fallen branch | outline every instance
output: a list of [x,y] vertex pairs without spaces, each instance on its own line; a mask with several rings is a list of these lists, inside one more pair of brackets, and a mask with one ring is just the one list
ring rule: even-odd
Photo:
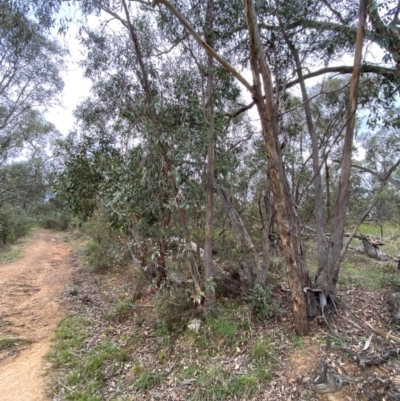
[[387,339],[391,339],[395,341],[400,342],[400,337],[394,335],[389,333],[386,333],[374,327],[367,322],[363,320],[361,320],[363,324],[364,324],[371,330],[375,333],[383,338]]

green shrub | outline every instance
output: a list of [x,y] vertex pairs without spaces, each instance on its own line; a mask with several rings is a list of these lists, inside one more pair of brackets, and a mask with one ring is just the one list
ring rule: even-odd
[[65,214],[60,214],[62,215],[52,215],[40,217],[39,220],[40,226],[46,229],[51,229],[64,231],[68,229],[70,218],[69,216]]
[[33,220],[25,213],[23,209],[7,204],[3,204],[0,208],[0,238],[1,244],[14,243],[18,239],[23,237],[27,235],[31,228],[33,224]]
[[252,314],[255,318],[260,320],[271,317],[273,315],[278,313],[279,309],[277,303],[273,300],[272,287],[271,285],[263,285],[258,282],[256,282],[250,292],[245,298],[245,301],[249,303],[252,310]]
[[181,288],[173,288],[166,288],[158,292],[156,308],[158,319],[157,328],[159,332],[163,332],[170,333],[180,331],[185,327],[188,320],[190,310],[194,308],[189,294]]
[[86,254],[89,264],[97,270],[105,270],[117,266],[122,267],[127,265],[131,262],[127,246],[127,236],[121,232],[111,230],[108,224],[104,219],[100,212],[96,212],[94,216],[84,223],[82,227],[83,232],[89,236],[92,240],[86,246]]
[[102,270],[111,267],[108,263],[107,259],[105,258],[104,257],[104,251],[99,243],[93,241],[89,241],[85,246],[85,253],[88,264],[96,270]]

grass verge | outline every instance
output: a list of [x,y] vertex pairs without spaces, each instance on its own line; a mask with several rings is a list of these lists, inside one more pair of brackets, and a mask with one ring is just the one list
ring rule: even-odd
[[103,384],[106,379],[117,374],[120,364],[128,359],[128,355],[114,343],[106,339],[94,345],[86,353],[84,348],[85,341],[90,335],[91,325],[90,321],[80,316],[69,315],[62,320],[57,329],[55,335],[53,348],[47,357],[54,367],[58,369],[57,378],[53,383],[53,392],[59,392],[61,386],[66,400],[87,401],[95,401],[104,399],[102,392]]

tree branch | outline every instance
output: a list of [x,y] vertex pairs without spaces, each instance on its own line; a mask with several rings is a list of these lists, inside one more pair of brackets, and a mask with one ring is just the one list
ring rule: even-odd
[[400,0],[398,0],[398,2],[394,16],[392,20],[389,24],[388,26],[391,27],[395,27],[398,23],[399,19],[400,7]]
[[[366,172],[370,174],[379,179],[379,181],[384,181],[385,179],[385,177],[381,177],[381,175],[374,171],[368,168],[361,166],[353,164],[352,163],[352,167],[356,168],[364,172]],[[398,180],[390,176],[386,180],[397,188],[400,189],[400,180]]]
[[[303,78],[305,80],[317,77],[321,75],[331,73],[348,74],[352,74],[354,66],[334,66],[320,69],[304,75]],[[361,67],[361,73],[373,73],[384,76],[390,78],[394,78],[399,75],[398,71],[395,69],[366,64]],[[231,113],[226,113],[225,116],[233,118],[246,111],[250,109],[255,105],[254,101],[246,105]],[[287,89],[296,85],[301,81],[297,78],[289,82],[280,86],[280,90]]]
[[[352,74],[353,72],[354,66],[334,66],[320,69],[305,75],[303,77],[305,80],[329,73]],[[361,73],[373,73],[387,77],[393,78],[399,74],[397,70],[389,68],[377,66],[373,65],[366,64],[361,66]],[[298,77],[297,79],[290,81],[284,85],[284,88],[289,88],[299,83]]]
[[253,88],[251,84],[231,65],[221,56],[210,47],[200,36],[195,30],[186,18],[181,14],[179,10],[174,7],[168,0],[154,0],[153,5],[159,4],[163,4],[182,24],[193,37],[201,47],[203,47],[206,51],[209,54],[217,61],[239,81],[243,84],[248,91],[252,93]]
[[340,13],[332,7],[332,6],[329,2],[329,0],[323,0],[323,2],[332,13],[339,19],[342,24],[344,24],[346,23],[344,19]]

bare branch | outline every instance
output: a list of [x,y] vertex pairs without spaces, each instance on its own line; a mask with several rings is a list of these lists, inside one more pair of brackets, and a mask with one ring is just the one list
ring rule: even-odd
[[[364,172],[366,172],[370,174],[379,179],[379,181],[384,181],[385,179],[385,177],[383,177],[378,173],[377,172],[365,167],[353,164],[352,163],[352,167],[356,168]],[[398,180],[390,176],[387,179],[388,183],[389,182],[397,188],[400,189],[400,180]]]
[[400,5],[400,0],[398,0],[398,2],[393,19],[392,20],[389,24],[388,26],[390,27],[394,26],[393,27],[397,26],[399,21]]
[[245,106],[244,106],[232,113],[226,113],[225,116],[230,118],[230,119],[235,117],[248,110],[252,108],[255,104],[255,102],[254,101],[249,104]]
[[339,19],[342,24],[346,24],[346,22],[340,13],[341,12],[339,12],[333,8],[329,2],[329,0],[323,0],[323,2],[334,15]]
[[[316,77],[321,75],[330,73],[351,74],[353,73],[354,66],[334,66],[320,69],[305,75],[303,77],[305,80]],[[389,68],[366,64],[361,66],[361,73],[373,73],[384,76],[389,78],[393,78],[399,74],[397,70]],[[284,85],[285,88],[289,88],[299,83],[298,77],[296,80],[290,81]]]
[[[330,73],[348,74],[352,74],[354,66],[334,66],[332,67],[326,67],[304,75],[303,78],[305,80],[317,77],[318,76]],[[360,68],[362,73],[373,73],[384,76],[390,78],[394,78],[399,74],[397,70],[389,68],[372,65],[364,65]],[[247,105],[240,108],[234,112],[225,114],[228,117],[233,118],[242,113],[250,109],[255,105],[254,101]],[[280,86],[281,91],[282,88],[287,89],[298,84],[301,81],[297,78],[285,84]]]

